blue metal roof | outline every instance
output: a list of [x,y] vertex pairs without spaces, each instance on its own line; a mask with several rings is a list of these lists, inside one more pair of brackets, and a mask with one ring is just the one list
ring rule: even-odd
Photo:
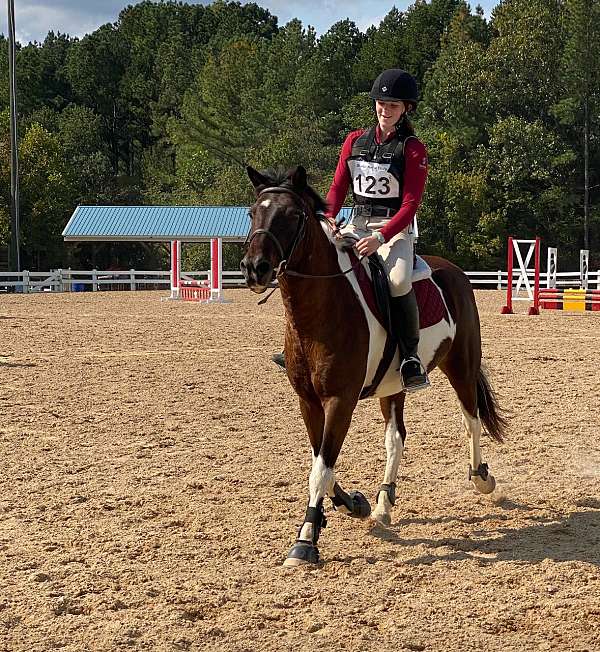
[[[250,226],[247,207],[181,206],[78,206],[63,231],[64,241],[164,241],[179,240],[187,242],[204,242],[217,237],[227,241],[236,242],[245,241]],[[346,218],[349,214],[350,208],[342,208],[339,218]]]
[[65,241],[162,241],[179,240],[191,242],[207,241],[216,236],[228,241],[244,241],[249,229],[248,209],[243,207],[184,206],[78,206],[62,233]]

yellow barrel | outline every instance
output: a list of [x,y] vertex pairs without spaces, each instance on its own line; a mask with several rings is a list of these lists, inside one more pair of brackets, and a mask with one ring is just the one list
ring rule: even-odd
[[563,310],[570,311],[576,311],[585,312],[585,301],[586,289],[565,289],[563,295]]

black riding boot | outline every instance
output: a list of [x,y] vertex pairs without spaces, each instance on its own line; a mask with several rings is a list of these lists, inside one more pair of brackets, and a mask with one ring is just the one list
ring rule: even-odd
[[398,339],[401,354],[403,358],[400,368],[404,386],[407,392],[415,391],[426,388],[429,384],[427,373],[418,356],[419,330],[419,319],[418,306],[413,289],[409,293],[400,297],[392,297],[390,301],[392,327],[394,334]]

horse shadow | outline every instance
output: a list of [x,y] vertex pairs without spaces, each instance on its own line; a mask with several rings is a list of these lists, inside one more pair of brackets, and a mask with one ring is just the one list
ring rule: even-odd
[[576,504],[587,510],[549,516],[530,514],[538,508],[507,501],[500,505],[506,509],[517,509],[533,524],[513,527],[475,528],[464,537],[408,538],[402,536],[403,527],[410,524],[459,523],[479,525],[502,519],[502,514],[489,514],[473,517],[449,516],[429,519],[423,518],[403,518],[387,528],[376,525],[371,530],[372,535],[394,545],[405,547],[424,545],[432,551],[404,562],[408,566],[430,565],[438,561],[450,561],[475,560],[483,564],[491,564],[506,561],[534,564],[549,559],[556,561],[581,561],[600,567],[600,499],[583,499]]

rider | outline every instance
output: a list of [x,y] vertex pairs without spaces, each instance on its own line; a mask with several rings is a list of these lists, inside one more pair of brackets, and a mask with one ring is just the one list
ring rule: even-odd
[[411,281],[414,257],[413,221],[422,197],[427,176],[427,154],[425,146],[415,137],[413,128],[408,119],[408,113],[416,108],[418,97],[417,83],[413,76],[401,69],[389,69],[381,73],[374,82],[370,95],[374,101],[377,124],[368,129],[350,132],[343,144],[332,184],[327,196],[329,211],[327,216],[332,220],[337,216],[344,202],[348,189],[352,186],[354,206],[349,223],[341,229],[342,234],[350,233],[359,238],[355,246],[360,255],[371,255],[378,251],[388,276],[391,298],[390,305],[393,331],[398,339],[403,360],[400,369],[405,388],[410,392],[427,387],[429,383],[426,372],[418,357],[419,329],[418,307]]

